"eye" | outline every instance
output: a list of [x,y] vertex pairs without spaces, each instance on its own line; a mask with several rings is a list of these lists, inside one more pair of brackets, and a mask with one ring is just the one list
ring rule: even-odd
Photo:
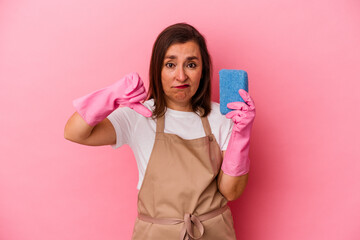
[[187,65],[191,68],[195,68],[196,66],[196,64],[194,63],[190,63]]
[[171,68],[175,65],[172,63],[167,63],[164,65],[170,68]]

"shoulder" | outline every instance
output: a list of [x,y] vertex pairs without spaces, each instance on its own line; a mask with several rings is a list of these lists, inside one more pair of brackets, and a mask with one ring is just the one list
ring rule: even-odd
[[216,102],[212,101],[211,104],[212,111],[215,110],[217,110],[220,114],[220,104]]
[[153,111],[154,109],[154,99],[151,99],[147,100],[142,104],[150,110]]
[[225,115],[221,114],[220,109],[220,104],[216,102],[211,102],[211,111],[208,117],[209,121],[212,124],[210,125],[224,126],[231,127],[232,120],[225,117]]
[[226,118],[225,116],[221,114],[220,109],[220,104],[216,102],[211,102],[211,111],[209,115],[209,117],[213,118],[222,119]]

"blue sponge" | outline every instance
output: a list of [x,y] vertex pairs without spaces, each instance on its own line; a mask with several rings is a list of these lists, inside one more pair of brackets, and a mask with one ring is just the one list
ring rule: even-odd
[[219,72],[220,79],[219,84],[220,82],[220,112],[224,115],[233,110],[228,108],[227,109],[227,104],[231,102],[240,102],[238,101],[244,102],[239,93],[238,94],[239,89],[243,89],[248,92],[248,77],[247,72],[243,70],[239,70],[221,69]]

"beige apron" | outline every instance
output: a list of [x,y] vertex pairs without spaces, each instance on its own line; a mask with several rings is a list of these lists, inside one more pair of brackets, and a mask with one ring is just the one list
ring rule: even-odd
[[155,141],[141,188],[138,194],[138,214],[133,231],[132,240],[190,240],[194,239],[209,240],[232,240],[236,239],[231,211],[224,196],[218,190],[216,178],[219,172],[222,160],[221,150],[212,132],[207,118],[201,118],[206,136],[201,138],[186,140],[174,134],[164,133],[164,117],[157,118]]

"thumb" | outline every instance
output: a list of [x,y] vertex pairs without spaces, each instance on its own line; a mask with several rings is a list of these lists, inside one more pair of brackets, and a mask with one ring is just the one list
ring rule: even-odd
[[248,102],[247,101],[249,97],[249,94],[246,90],[242,89],[238,89],[240,90],[238,91],[241,97],[244,101],[244,102]]
[[128,107],[134,110],[140,114],[146,117],[150,117],[152,116],[152,112],[147,108],[143,105],[141,103],[137,102],[138,103],[132,103],[126,104]]

